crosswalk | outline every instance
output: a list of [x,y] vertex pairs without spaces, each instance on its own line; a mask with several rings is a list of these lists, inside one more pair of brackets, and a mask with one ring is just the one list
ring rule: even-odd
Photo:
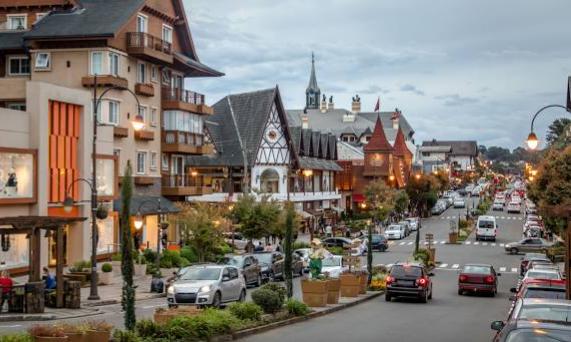
[[[520,216],[508,216],[490,215],[493,216],[499,220],[512,220],[516,221],[517,220],[522,221],[524,217]],[[443,220],[457,220],[458,218],[458,216],[441,216],[440,219]],[[464,218],[464,216],[462,216],[459,218]]]
[[[439,263],[436,267],[436,269],[441,270],[459,270],[460,268],[460,264]],[[496,271],[503,273],[518,273],[519,271],[518,267],[509,266],[501,266],[496,268]]]
[[[468,240],[460,243],[462,245],[472,246],[493,247],[497,247],[504,248],[506,243],[501,243],[481,241],[472,241]],[[388,242],[389,246],[410,246],[414,244],[414,241],[405,241],[391,240]],[[437,240],[432,242],[433,245],[444,245],[449,242],[446,240]],[[427,241],[422,240],[422,241],[418,242],[422,245],[428,245]]]

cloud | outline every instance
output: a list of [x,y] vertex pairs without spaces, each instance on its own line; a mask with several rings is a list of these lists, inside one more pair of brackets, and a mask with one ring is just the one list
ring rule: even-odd
[[411,92],[417,95],[424,96],[425,94],[424,92],[418,89],[413,85],[409,84],[406,84],[400,87],[400,89],[401,91],[406,92]]
[[382,94],[386,94],[390,92],[390,90],[380,87],[376,85],[370,85],[366,88],[362,89],[356,91],[357,94],[377,94],[381,93]]
[[440,100],[444,100],[444,105],[449,106],[463,106],[463,105],[476,103],[479,101],[477,98],[467,97],[463,97],[458,94],[448,94],[450,95],[446,95],[436,96],[435,99]]

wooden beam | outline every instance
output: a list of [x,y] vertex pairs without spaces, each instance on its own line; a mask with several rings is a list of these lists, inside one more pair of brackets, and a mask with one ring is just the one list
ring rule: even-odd
[[56,308],[64,308],[64,289],[63,272],[64,256],[63,243],[64,245],[63,236],[63,228],[59,227],[56,231],[56,246],[57,250],[56,271]]

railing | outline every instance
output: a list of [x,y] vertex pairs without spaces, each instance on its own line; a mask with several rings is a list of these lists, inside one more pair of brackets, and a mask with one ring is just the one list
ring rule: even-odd
[[182,144],[200,147],[203,145],[203,135],[181,131],[173,130],[163,130],[162,137],[163,143],[170,144]]
[[149,48],[167,54],[172,54],[172,44],[161,39],[144,32],[127,32],[127,46],[131,48],[142,48],[140,47]]
[[198,105],[205,105],[205,96],[202,94],[188,90],[176,88],[162,87],[162,101],[178,101]]
[[198,176],[194,176],[187,174],[177,175],[162,175],[162,187],[202,187],[202,178]]

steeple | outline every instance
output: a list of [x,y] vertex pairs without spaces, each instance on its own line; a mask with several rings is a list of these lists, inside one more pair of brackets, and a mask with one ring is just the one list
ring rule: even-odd
[[321,94],[320,90],[317,84],[315,69],[315,61],[314,54],[312,51],[312,62],[310,78],[308,86],[306,90],[306,109],[318,109],[319,107],[320,94]]

